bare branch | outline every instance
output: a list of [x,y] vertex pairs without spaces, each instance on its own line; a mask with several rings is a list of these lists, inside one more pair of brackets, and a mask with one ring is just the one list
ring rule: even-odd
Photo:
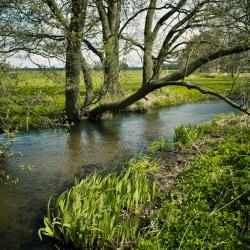
[[183,7],[186,2],[186,0],[180,0],[176,6],[177,7],[175,7],[161,17],[156,24],[152,33],[152,37],[154,38],[152,38],[154,41],[160,29],[166,20],[167,20],[182,7]]
[[55,0],[44,0],[44,1],[48,6],[52,12],[59,23],[63,26],[64,26],[65,29],[68,29],[69,25],[69,24],[67,20],[63,15],[60,10]]
[[102,52],[93,46],[91,42],[89,40],[85,39],[83,39],[83,41],[88,48],[99,57],[101,62],[103,62],[104,58],[104,56]]

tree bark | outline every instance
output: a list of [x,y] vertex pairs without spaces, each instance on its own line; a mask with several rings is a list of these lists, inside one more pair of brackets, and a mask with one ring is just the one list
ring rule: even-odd
[[153,75],[153,66],[152,53],[154,40],[152,36],[152,33],[153,19],[155,11],[157,0],[151,0],[149,4],[149,8],[147,12],[144,30],[144,46],[143,65],[143,78],[142,85],[144,85],[148,83],[151,79]]
[[104,71],[104,86],[109,89],[108,93],[112,95],[119,94],[119,75],[120,71],[119,66],[119,43],[118,36],[117,38],[115,34],[113,37],[109,38],[107,42],[105,44],[105,50]]
[[82,54],[81,55],[81,66],[83,74],[86,90],[84,102],[83,109],[87,109],[88,111],[89,106],[93,100],[93,83],[91,74],[91,70]]
[[76,40],[73,34],[68,34],[67,40],[66,63],[66,73],[65,96],[65,108],[67,119],[70,121],[76,122],[80,120],[79,91],[80,79],[81,63],[80,56],[79,56],[81,52],[80,46],[80,42]]
[[101,0],[96,0],[97,7],[100,17],[102,25],[103,40],[104,46],[104,58],[103,62],[104,84],[104,89],[108,90],[107,92],[111,94],[111,95],[115,94],[119,94],[121,88],[119,85],[119,75],[120,71],[119,66],[119,37],[120,37],[119,33],[121,18],[121,0],[107,0],[108,5],[107,12]]
[[72,0],[71,14],[71,18],[69,26],[66,32],[66,40],[67,44],[66,53],[66,73],[65,96],[65,109],[67,118],[69,121],[78,122],[80,119],[79,88],[80,86],[80,79],[81,69],[82,63],[85,70],[85,78],[88,74],[87,69],[83,63],[86,63],[81,53],[81,41],[83,30],[85,23],[86,14],[87,2],[86,0]]

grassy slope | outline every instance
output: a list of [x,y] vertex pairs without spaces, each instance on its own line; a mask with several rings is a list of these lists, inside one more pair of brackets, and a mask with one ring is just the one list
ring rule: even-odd
[[[84,249],[92,249],[109,247],[109,249],[149,249],[247,249],[250,241],[249,227],[250,209],[249,189],[250,177],[249,171],[250,163],[250,144],[249,117],[230,116],[199,127],[182,127],[177,129],[175,148],[170,149],[166,141],[156,141],[148,147],[148,155],[131,160],[128,165],[129,169],[120,175],[113,175],[97,181],[95,175],[75,186],[58,199],[52,218],[50,210],[45,218],[45,227],[41,232],[66,244]],[[160,167],[157,175],[153,174]],[[157,183],[158,189],[152,188]],[[105,211],[109,211],[106,219]]]
[[[39,126],[50,126],[50,121],[46,117],[51,118],[53,123],[59,118],[63,116],[64,102],[64,72],[62,71],[55,72],[23,71],[18,72],[11,72],[4,82],[5,90],[1,89],[0,94],[0,116],[6,118],[7,122],[22,129]],[[182,87],[167,87],[150,94],[150,100],[151,106],[160,106],[190,102],[196,102],[211,99],[213,97],[200,94],[197,90],[188,90]],[[212,78],[205,74],[196,74],[190,79],[203,84],[210,88],[215,88],[220,89],[221,92],[227,92],[233,80],[225,76],[217,76]],[[127,71],[122,74],[120,79],[122,87],[130,94],[137,90],[141,85],[142,71]],[[102,80],[102,75],[98,72],[94,72],[93,75],[95,90],[100,87]],[[21,106],[9,99],[8,95],[14,98]],[[81,83],[81,96],[83,96],[84,91],[84,85]],[[107,102],[111,101],[110,98],[103,101]],[[122,97],[116,97],[115,100],[118,100]],[[136,105],[142,105],[140,102]],[[83,104],[83,99],[80,100]],[[165,75],[167,72],[163,72]]]

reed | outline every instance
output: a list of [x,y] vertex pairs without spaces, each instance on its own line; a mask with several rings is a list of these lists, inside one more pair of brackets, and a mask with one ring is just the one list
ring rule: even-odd
[[[44,219],[44,228],[39,229],[39,234],[42,239],[42,234],[53,238],[67,246],[71,246],[75,248],[86,249],[99,247],[99,249],[110,248],[117,248],[132,245],[135,243],[140,234],[140,224],[142,208],[149,202],[155,199],[156,193],[156,186],[154,182],[150,182],[148,177],[151,167],[150,161],[146,159],[135,160],[130,161],[128,170],[119,175],[115,174],[110,174],[105,177],[101,177],[96,174],[92,175],[78,183],[59,197],[56,203],[54,211],[52,210],[49,201],[47,214]],[[156,170],[156,164],[152,163],[152,171]]]

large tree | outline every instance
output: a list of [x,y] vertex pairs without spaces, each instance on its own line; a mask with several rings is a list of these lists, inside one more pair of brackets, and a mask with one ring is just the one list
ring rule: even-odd
[[[225,56],[241,53],[250,50],[249,37],[249,7],[246,0],[217,1],[213,0],[178,0],[174,1],[152,0],[133,1],[129,0],[26,0],[3,0],[0,4],[0,52],[9,55],[16,53],[24,52],[30,55],[34,54],[49,58],[57,58],[65,61],[66,76],[65,89],[65,107],[67,118],[71,121],[80,121],[82,111],[88,115],[89,119],[100,119],[103,113],[108,111],[116,112],[141,99],[154,90],[170,85],[184,86],[190,89],[196,89],[205,94],[210,94],[222,99],[235,107],[247,112],[246,103],[236,103],[225,96],[213,91],[202,88],[199,84],[187,82],[185,78],[207,63]],[[143,80],[140,88],[130,96],[125,96],[123,100],[113,103],[96,105],[107,93],[117,94],[116,90],[119,89],[119,74],[121,59],[120,51],[128,46],[132,49],[139,49],[139,54],[142,58],[143,70]],[[166,61],[175,59],[193,37],[203,32],[221,36],[220,43],[213,43],[205,52],[195,57],[189,55],[183,69],[161,78],[161,68]],[[85,49],[101,62],[103,71],[103,83],[101,89],[94,92],[89,56],[85,53]],[[79,97],[80,77],[82,71],[87,92],[84,97]],[[80,107],[80,98],[84,98],[84,105]],[[199,41],[196,46],[203,41]],[[195,46],[191,51],[195,50]]]

